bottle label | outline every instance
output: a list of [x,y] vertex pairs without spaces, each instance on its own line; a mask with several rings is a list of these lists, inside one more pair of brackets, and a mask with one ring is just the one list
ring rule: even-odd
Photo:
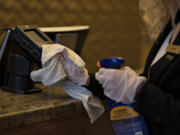
[[137,112],[136,112],[132,106],[120,105],[121,106],[116,106],[112,108],[111,107],[110,114],[110,118],[113,129],[116,135],[145,135],[144,132],[144,124],[142,120],[144,118]]
[[134,110],[132,107],[126,106],[118,106],[114,108],[113,108],[110,113],[110,120],[121,120],[130,118],[134,118],[139,117],[139,114],[135,111]]

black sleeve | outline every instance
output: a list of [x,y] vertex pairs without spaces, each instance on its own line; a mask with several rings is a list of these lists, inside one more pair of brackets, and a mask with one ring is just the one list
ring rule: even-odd
[[174,129],[180,130],[179,128],[180,122],[180,101],[171,95],[164,92],[158,87],[149,82],[147,82],[142,88],[140,92],[136,95],[135,99],[136,109],[137,111],[150,119],[160,123],[165,127],[168,127],[169,129],[172,127]]
[[85,87],[90,90],[93,94],[101,98],[106,98],[106,97],[103,92],[103,88],[101,84],[95,79],[95,75],[91,73],[89,74],[90,76],[90,81],[88,86]]

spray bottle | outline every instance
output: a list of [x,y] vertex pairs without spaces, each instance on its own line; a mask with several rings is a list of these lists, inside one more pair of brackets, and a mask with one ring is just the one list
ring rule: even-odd
[[[135,106],[134,104],[130,104],[118,103],[110,99],[108,99],[108,108],[110,116],[110,121],[115,135],[152,135],[152,134],[149,129],[150,129],[148,124],[147,126],[147,123],[144,119],[144,117],[134,110]],[[97,66],[99,67],[116,69],[120,69],[121,65],[124,64],[124,59],[120,57],[111,57],[113,58],[109,58],[103,59],[97,62]]]

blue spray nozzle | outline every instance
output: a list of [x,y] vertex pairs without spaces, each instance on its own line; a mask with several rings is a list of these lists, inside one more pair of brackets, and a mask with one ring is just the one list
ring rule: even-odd
[[124,65],[124,59],[121,57],[112,57],[110,58],[106,58],[99,61],[100,67],[107,68],[119,69],[120,68],[123,63]]

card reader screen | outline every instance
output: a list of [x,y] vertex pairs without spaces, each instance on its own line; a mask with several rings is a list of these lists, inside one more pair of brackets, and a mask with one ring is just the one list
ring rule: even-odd
[[29,30],[25,30],[26,35],[31,39],[32,39],[36,42],[42,42],[47,41],[46,37],[45,37],[39,32],[35,29],[27,29]]

